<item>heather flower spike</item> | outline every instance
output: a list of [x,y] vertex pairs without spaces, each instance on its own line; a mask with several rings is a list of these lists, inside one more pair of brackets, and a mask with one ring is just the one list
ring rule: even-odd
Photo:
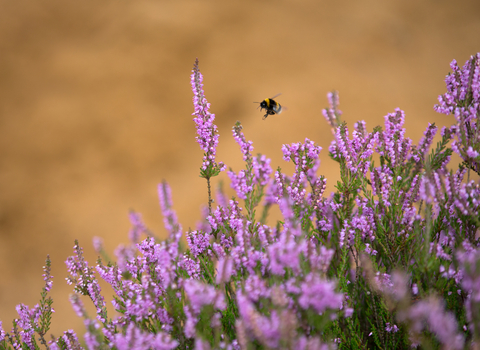
[[221,162],[217,164],[215,159],[219,136],[216,125],[214,123],[215,115],[209,112],[210,105],[204,95],[203,86],[202,82],[203,78],[198,66],[198,59],[196,59],[192,72],[191,79],[192,90],[194,95],[193,102],[195,111],[193,113],[197,131],[197,135],[196,139],[204,153],[203,162],[201,169],[201,176],[205,178],[210,178],[219,174],[219,172],[225,170],[225,165]]
[[219,136],[216,125],[214,123],[215,115],[209,112],[210,105],[205,98],[203,88],[203,78],[198,66],[198,57],[195,62],[191,77],[191,83],[193,94],[194,94],[193,101],[195,111],[192,115],[196,116],[193,119],[196,125],[197,133],[196,140],[204,152],[203,161],[200,171],[200,176],[207,179],[209,202],[209,212],[211,212],[211,206],[212,200],[210,184],[210,178],[217,176],[220,172],[225,170],[225,166],[223,162],[217,163],[216,160],[216,150],[218,143]]
[[[259,153],[255,158],[252,154],[254,148],[251,141],[247,141],[242,131],[243,127],[238,120],[232,129],[233,137],[240,147],[246,165],[246,169],[240,170],[238,174],[230,169],[228,175],[231,181],[231,186],[236,192],[238,197],[245,200],[245,207],[247,211],[247,220],[254,221],[254,209],[260,202],[264,194],[264,187],[269,183],[272,170],[270,166],[270,159]],[[266,215],[265,210],[262,216]]]
[[340,124],[340,118],[343,112],[338,109],[339,101],[339,96],[337,91],[333,91],[326,94],[329,102],[329,108],[322,109],[322,112],[329,125],[331,126],[331,130],[334,135],[337,128]]
[[457,123],[450,128],[449,132],[455,138],[452,145],[452,149],[464,160],[464,165],[480,175],[480,129],[479,125],[480,121],[480,52],[468,59],[461,69],[454,59],[451,64],[452,71],[446,78],[447,92],[438,97],[439,103],[434,107],[437,112],[445,114],[453,114]]

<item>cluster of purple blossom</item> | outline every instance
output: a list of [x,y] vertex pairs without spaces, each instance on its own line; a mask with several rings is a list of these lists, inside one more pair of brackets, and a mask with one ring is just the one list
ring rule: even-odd
[[200,147],[204,152],[203,163],[201,169],[206,172],[206,176],[209,177],[216,171],[220,171],[226,169],[223,163],[216,163],[216,152],[219,136],[216,125],[214,123],[215,115],[209,112],[210,105],[204,96],[203,85],[203,76],[200,72],[197,59],[194,65],[191,77],[191,82],[192,90],[194,95],[193,100],[194,108],[193,119],[195,123],[197,131],[196,141],[199,143]]
[[468,60],[461,69],[454,59],[450,65],[452,72],[446,77],[447,92],[439,97],[439,104],[435,106],[435,110],[440,113],[449,114],[454,114],[457,123],[451,127],[448,132],[455,138],[450,147],[464,160],[466,166],[480,174],[480,129],[479,124],[480,102],[480,53],[477,53]]
[[[0,325],[0,349],[38,348],[35,336],[49,349],[184,349],[252,349],[405,348],[422,344],[451,349],[480,345],[480,187],[478,181],[464,179],[472,171],[479,172],[480,54],[476,54],[460,69],[453,61],[453,73],[447,77],[447,93],[440,97],[437,111],[455,115],[456,125],[442,130],[440,142],[431,150],[437,127],[430,123],[417,146],[406,136],[404,112],[399,109],[385,117],[384,129],[377,127],[368,133],[365,121],[356,122],[351,138],[347,127],[341,120],[337,93],[327,94],[330,105],[323,113],[332,128],[334,139],[329,148],[331,157],[340,163],[340,179],[332,196],[324,196],[327,180],[318,174],[321,148],[309,139],[282,147],[284,160],[294,162],[295,171],[290,177],[279,169],[273,173],[269,159],[262,155],[254,156],[252,142],[247,140],[238,121],[233,128],[233,137],[239,145],[246,167],[238,172],[227,172],[237,196],[229,200],[221,189],[216,193],[216,208],[211,209],[210,180],[225,167],[215,159],[219,136],[203,92],[202,77],[196,60],[192,75],[197,141],[205,153],[200,173],[208,181],[209,209],[197,230],[185,232],[188,250],[182,251],[180,243],[183,231],[174,211],[170,188],[165,181],[157,188],[168,239],[160,240],[145,226],[139,214],[131,212],[130,245],[120,247],[115,251],[116,263],[106,259],[100,239],[95,240],[95,250],[104,257],[92,268],[84,258],[82,249],[76,241],[73,256],[66,261],[69,272],[67,282],[75,287],[70,299],[78,316],[84,319],[86,332],[82,344],[72,329],[47,343],[44,337],[49,328],[52,300],[46,296],[52,285],[49,259],[45,268],[45,283],[40,304],[31,309],[22,304],[17,307],[19,315],[10,334],[4,332]],[[108,314],[97,276],[107,282],[115,293],[112,302],[117,313],[112,317]],[[273,226],[267,225],[268,208],[278,206],[284,218]],[[95,318],[89,317],[79,295],[89,296],[96,309]],[[448,169],[453,150],[465,161],[458,170]]]

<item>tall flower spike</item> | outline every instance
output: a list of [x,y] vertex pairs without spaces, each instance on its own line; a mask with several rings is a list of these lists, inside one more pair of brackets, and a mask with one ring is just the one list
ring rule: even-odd
[[177,252],[178,244],[182,234],[182,227],[177,218],[176,212],[172,209],[173,205],[171,191],[170,187],[166,181],[164,181],[158,185],[158,192],[160,205],[161,209],[164,219],[164,225],[167,230],[169,234],[170,244],[172,245],[172,249],[171,253],[176,256]]
[[479,52],[468,60],[461,69],[454,59],[450,65],[452,72],[448,74],[445,80],[446,84],[447,92],[438,98],[439,103],[434,108],[437,112],[445,114],[453,114],[457,123],[450,128],[452,135],[455,139],[452,144],[452,149],[458,153],[468,167],[480,174],[480,129],[479,127],[480,119],[480,54]]
[[323,115],[331,127],[332,134],[335,135],[336,129],[340,123],[340,117],[343,113],[338,109],[339,101],[339,96],[337,91],[328,92],[327,96],[329,103],[329,107],[322,110]]
[[197,131],[197,135],[196,140],[204,152],[203,163],[201,168],[202,172],[202,177],[209,178],[218,175],[219,172],[225,170],[225,165],[221,162],[217,164],[215,159],[219,136],[217,131],[217,127],[213,122],[215,118],[215,115],[209,112],[210,105],[205,98],[202,84],[203,78],[198,66],[198,59],[196,59],[191,77],[191,83],[193,94],[194,94],[193,101],[195,111],[193,113]]
[[232,129],[234,139],[240,145],[241,151],[243,155],[243,159],[247,165],[247,170],[242,170],[237,174],[232,171],[228,171],[228,175],[231,180],[231,187],[236,191],[239,198],[246,200],[247,198],[247,194],[252,192],[254,190],[253,181],[253,176],[250,170],[252,166],[252,152],[253,150],[252,141],[247,141],[242,131],[243,127],[238,120],[235,125]]
[[207,180],[208,192],[208,203],[209,213],[211,213],[211,206],[213,201],[211,191],[210,179],[226,169],[226,166],[221,162],[217,164],[215,158],[219,135],[217,131],[217,126],[213,122],[216,116],[209,112],[210,105],[205,98],[202,84],[203,78],[198,66],[198,58],[197,58],[192,71],[191,80],[192,90],[194,95],[193,102],[195,111],[193,113],[197,131],[197,135],[196,139],[204,153],[203,162],[200,171],[200,176]]

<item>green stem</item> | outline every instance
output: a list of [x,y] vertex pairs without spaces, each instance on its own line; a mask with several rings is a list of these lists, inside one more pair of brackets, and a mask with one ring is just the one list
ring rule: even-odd
[[211,215],[211,205],[213,201],[211,195],[211,190],[210,177],[206,177],[208,190],[208,203],[209,211],[209,215]]

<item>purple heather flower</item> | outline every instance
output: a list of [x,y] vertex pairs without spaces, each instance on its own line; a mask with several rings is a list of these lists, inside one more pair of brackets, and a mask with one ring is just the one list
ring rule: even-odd
[[260,186],[264,186],[268,184],[270,180],[270,176],[272,172],[270,165],[271,160],[264,155],[258,155],[257,157],[253,158],[252,162],[254,175],[254,181],[260,185]]
[[431,297],[425,300],[422,300],[414,304],[407,310],[398,310],[397,317],[400,322],[408,321],[411,326],[411,331],[415,334],[421,333],[426,323],[429,329],[446,349],[463,349],[465,340],[463,335],[458,330],[458,326],[454,314],[445,310],[442,300]]
[[354,167],[354,163],[356,163],[356,155],[353,151],[352,141],[348,139],[348,127],[344,124],[336,129],[335,140],[336,151],[333,153],[335,156],[342,155],[346,162],[347,167],[355,174],[358,170]]
[[288,161],[292,160],[296,167],[296,173],[300,169],[304,172],[306,172],[315,165],[321,151],[323,147],[316,146],[314,142],[306,138],[303,144],[301,142],[297,143],[293,143],[289,145],[283,145],[282,148],[283,155],[284,160]]
[[285,268],[289,268],[292,269],[293,273],[300,273],[300,261],[301,257],[300,255],[305,249],[306,243],[303,241],[298,244],[295,240],[295,236],[286,232],[282,232],[277,242],[274,243],[267,247],[267,250],[269,258],[269,270],[276,275],[285,275]]
[[[234,218],[230,217],[230,226],[233,232],[235,232],[235,240],[237,244],[232,248],[238,251],[241,256],[245,250],[250,246],[249,241],[249,235],[247,231],[247,224],[244,219],[240,218]],[[235,258],[234,254],[231,255]],[[239,263],[237,260],[237,264]]]
[[43,274],[43,278],[45,282],[44,289],[45,292],[49,292],[51,290],[53,283],[52,278],[53,280],[53,276],[51,274],[51,261],[49,255],[47,255],[47,257],[45,265],[43,267],[44,272]]
[[368,199],[357,198],[356,202],[359,209],[358,214],[352,218],[351,222],[351,226],[356,229],[360,232],[363,240],[373,241],[375,240],[376,224],[375,211],[369,204]]
[[228,205],[228,199],[224,192],[222,187],[220,186],[217,188],[216,195],[218,206],[226,208]]
[[254,191],[254,185],[257,184],[264,187],[269,181],[272,170],[270,166],[270,159],[268,159],[264,156],[260,155],[253,157],[252,154],[253,148],[252,141],[247,141],[242,131],[242,125],[238,121],[233,128],[233,137],[240,146],[244,161],[247,163],[247,170],[240,170],[238,174],[232,171],[228,171],[228,175],[231,181],[231,186],[236,192],[238,197],[245,200],[248,194]]
[[460,68],[455,59],[451,62],[450,66],[453,72],[447,75],[446,79],[447,91],[444,95],[438,96],[439,104],[435,106],[435,110],[440,113],[449,114],[453,113],[458,108],[464,105],[464,101],[468,98],[471,99],[470,103],[474,104],[480,102],[480,52],[468,59],[462,68]]
[[404,163],[411,148],[411,140],[404,137],[405,131],[403,127],[405,119],[405,116],[403,111],[397,108],[394,113],[390,113],[385,116],[385,130],[378,135],[377,151],[379,154],[389,158],[392,166],[395,167]]
[[183,282],[184,291],[189,301],[189,305],[184,307],[184,311],[187,318],[184,330],[186,336],[190,338],[194,336],[196,323],[198,322],[198,317],[204,305],[213,305],[218,310],[222,310],[226,308],[224,295],[220,290],[216,290],[214,286],[209,285],[193,279],[188,279]]
[[321,279],[318,275],[311,273],[305,277],[305,281],[301,283],[300,288],[302,292],[298,300],[299,305],[304,309],[312,308],[317,313],[321,314],[328,309],[337,310],[341,308],[344,297],[341,293],[336,293],[335,288],[336,286],[334,282]]
[[393,284],[391,280],[391,276],[387,273],[376,272],[376,274],[373,281],[375,289],[377,289],[386,294],[392,294],[393,292]]
[[416,152],[412,155],[413,159],[417,162],[423,161],[427,156],[434,137],[435,136],[438,129],[434,124],[429,123],[428,127],[427,128],[416,149]]
[[69,296],[69,299],[72,305],[72,307],[76,314],[80,317],[86,317],[86,311],[82,301],[77,293],[74,293]]
[[262,251],[254,250],[251,247],[241,259],[243,267],[251,274],[255,273],[255,269],[259,268],[261,273],[265,275],[269,262],[269,258],[267,253]]
[[107,321],[106,314],[107,316],[106,305],[104,299],[104,298],[101,293],[101,288],[96,279],[93,279],[87,286],[88,294],[96,308],[97,314],[97,319],[103,323],[107,322]]
[[266,205],[270,204],[274,204],[278,203],[283,196],[285,191],[286,185],[286,176],[277,170],[274,174],[274,179],[272,180],[267,188],[265,198],[265,203]]
[[93,246],[96,253],[99,254],[103,251],[103,238],[96,236],[94,236],[92,240]]
[[391,276],[392,289],[390,291],[392,296],[397,300],[402,300],[408,296],[409,292],[407,286],[408,283],[407,278],[403,273],[396,271],[394,271]]
[[476,158],[480,155],[478,151],[473,150],[472,146],[469,146],[469,147],[466,152],[466,155],[471,158]]
[[434,198],[435,197],[437,192],[434,184],[427,175],[426,175],[421,178],[419,192],[420,199],[430,204],[433,200],[432,197]]
[[306,192],[305,186],[306,184],[306,175],[303,171],[299,171],[299,172],[294,174],[291,182],[287,187],[286,189],[289,196],[293,201],[296,204],[301,204],[305,198]]
[[388,321],[386,324],[385,330],[390,333],[395,333],[399,331],[399,328],[394,324],[395,325],[391,325]]
[[200,263],[185,256],[179,261],[178,266],[184,269],[185,269],[190,277],[196,279],[200,278]]
[[244,289],[249,300],[253,302],[258,302],[260,298],[269,298],[271,295],[271,290],[267,286],[267,281],[258,275],[256,274],[250,274],[245,280],[244,285]]
[[[62,349],[69,350],[76,350],[83,349],[80,344],[80,343],[76,334],[73,330],[69,330],[64,332],[64,334],[59,338],[63,340],[63,344]],[[50,345],[50,349],[60,349],[57,344],[58,344],[58,340],[57,343],[53,343]]]
[[[201,220],[197,221],[196,224],[196,231],[201,232],[208,233],[206,234],[211,234],[213,230],[208,220],[208,218],[210,214],[210,208],[206,205],[202,205],[200,209],[201,213]],[[213,204],[213,199],[212,202]]]
[[343,228],[340,230],[339,235],[339,247],[343,247],[346,243],[348,247],[352,247],[355,239],[355,233],[356,233],[355,229],[351,227],[350,223],[347,220],[344,224]]
[[132,227],[129,233],[129,237],[130,241],[134,244],[140,242],[140,235],[143,233],[149,233],[148,230],[142,220],[142,215],[133,211],[129,211],[129,218],[132,225]]
[[417,202],[419,197],[419,175],[417,174],[413,179],[411,183],[410,187],[408,191],[405,195],[405,199],[402,205],[402,211],[405,211],[413,206],[413,203]]
[[339,99],[338,92],[334,91],[335,92],[330,92],[327,94],[327,98],[329,102],[329,108],[326,108],[322,110],[322,112],[325,118],[331,127],[333,135],[334,133],[335,135],[335,131],[338,126],[339,122],[339,119],[342,114],[342,113],[338,108],[339,103]]
[[115,334],[114,339],[111,345],[113,345],[119,350],[128,350],[132,349],[139,350],[168,350],[176,348],[178,346],[178,342],[170,339],[170,336],[160,332],[156,334],[145,332],[136,327],[134,323],[130,323],[125,332],[125,334],[121,333]]
[[342,205],[339,201],[338,203],[331,199],[334,197],[331,197],[328,203],[332,211],[335,212],[338,210],[342,207]]
[[99,333],[100,327],[100,326],[96,321],[89,319],[85,319],[84,322],[87,331],[84,335],[84,339],[88,349],[98,349],[100,345],[101,339],[102,338]]
[[366,243],[365,252],[370,255],[377,255],[378,251],[375,250],[371,248],[369,243]]
[[295,218],[294,210],[293,209],[293,205],[292,201],[287,198],[283,198],[279,200],[279,207],[284,219],[285,219],[285,223],[289,229],[290,227],[291,229],[290,225]]
[[391,169],[387,165],[383,165],[385,166],[375,168],[371,173],[372,190],[372,194],[377,195],[380,199],[383,204],[388,207],[391,205],[390,200],[390,192],[392,188],[393,184],[393,174]]
[[69,277],[66,278],[68,284],[74,284],[74,291],[90,297],[97,310],[97,319],[103,323],[105,323],[107,314],[104,298],[101,294],[101,289],[94,274],[93,268],[89,267],[87,262],[83,256],[83,249],[78,245],[78,241],[75,241],[74,251],[75,255],[67,258],[66,263],[69,273]]
[[25,342],[31,349],[35,348],[32,341],[35,331],[38,326],[38,322],[42,312],[41,308],[38,304],[31,309],[27,306],[23,304],[20,304],[15,307],[20,318],[15,320],[19,327],[24,328],[19,333],[23,342]]
[[378,141],[379,137],[377,132],[367,133],[366,128],[366,124],[364,121],[360,121],[354,124],[354,130],[352,134],[352,139],[349,139],[348,127],[344,124],[336,129],[335,139],[330,145],[329,150],[335,159],[341,155],[345,160],[345,164],[350,171],[354,174],[358,172],[365,176],[370,165],[370,158],[374,152],[375,146]]
[[479,150],[479,116],[478,107],[480,104],[480,52],[468,59],[461,69],[454,59],[450,65],[452,72],[445,78],[447,91],[444,95],[438,96],[439,103],[434,107],[437,112],[447,114],[453,114],[456,120],[456,124],[450,128],[451,135],[456,138],[452,144],[452,149],[461,156],[464,161],[468,163],[478,174],[480,171],[480,161],[477,159]]
[[253,143],[252,141],[247,141],[242,131],[243,127],[238,121],[232,129],[233,136],[235,140],[239,145],[241,149],[241,151],[243,155],[243,160],[248,162],[248,161],[252,159]]
[[264,344],[269,348],[277,348],[281,335],[281,321],[280,316],[276,310],[272,310],[269,317],[265,316],[257,315],[258,316],[251,319],[251,324],[252,330],[256,337],[260,342]]
[[228,201],[228,206],[224,207],[219,207],[214,211],[212,215],[208,216],[207,218],[213,230],[217,230],[218,229],[223,228],[227,229],[228,223],[230,219],[242,218],[241,211],[242,210],[239,206],[238,202],[233,200]]
[[250,300],[244,295],[242,291],[237,292],[237,303],[241,319],[241,323],[237,320],[237,331],[240,344],[244,342],[243,338],[246,336],[246,330],[252,338],[256,339],[261,343],[270,348],[277,348],[280,340],[282,327],[282,321],[287,323],[289,318],[287,314],[278,315],[277,311],[275,310],[270,313],[270,317],[264,316],[255,310],[254,306]]
[[209,342],[204,340],[199,337],[196,337],[195,340],[195,350],[211,350],[211,348]]
[[221,257],[218,261],[217,267],[217,271],[216,282],[218,284],[224,283],[228,283],[232,274],[233,264],[233,260],[227,257]]
[[466,251],[457,250],[457,259],[460,261],[464,276],[461,282],[463,289],[472,296],[472,300],[477,303],[480,302],[480,276],[479,272],[480,268],[480,252],[479,248],[474,250]]
[[2,325],[2,321],[0,321],[0,342],[1,342],[5,339],[6,333],[3,329]]
[[467,299],[465,305],[467,319],[470,323],[469,327],[477,339],[480,332],[480,323],[477,316],[480,303],[480,249],[473,249],[466,240],[463,245],[465,250],[458,250],[456,253],[457,258],[460,262],[461,282],[462,289],[467,293]]
[[354,137],[355,138],[360,140],[364,140],[367,138],[368,134],[366,127],[366,122],[363,120],[355,122],[354,125],[354,130],[352,134]]
[[161,291],[156,291],[155,284],[150,280],[148,276],[143,276],[141,285],[132,283],[124,287],[125,300],[124,315],[141,322],[152,318],[157,311],[158,303],[158,299],[161,294]]
[[247,199],[247,194],[253,191],[253,186],[252,182],[248,178],[248,172],[245,170],[240,170],[238,175],[232,171],[228,171],[227,173],[229,177],[231,182],[231,186],[236,192],[238,197],[242,199]]
[[127,246],[121,244],[117,246],[118,247],[114,250],[114,254],[117,258],[117,264],[120,269],[124,271],[128,269],[128,267],[129,263],[133,261],[135,258],[135,254],[136,256],[137,249],[135,245],[131,245]]
[[170,282],[175,279],[175,271],[176,267],[174,263],[178,249],[172,253],[171,246],[167,246],[166,242],[156,243],[152,237],[149,237],[136,246],[143,255],[144,262],[142,269],[147,270],[154,280],[165,289],[169,286]]
[[183,328],[184,335],[188,338],[193,338],[195,334],[195,328],[198,321],[198,317],[193,315],[193,313],[190,308],[186,305],[184,307],[185,318],[186,316],[185,324]]
[[166,350],[175,349],[179,345],[177,341],[172,339],[170,335],[162,332],[158,332],[155,336],[151,342],[151,349],[154,350]]
[[[210,105],[205,98],[202,84],[203,78],[198,66],[198,58],[195,62],[191,77],[191,82],[192,90],[194,95],[193,100],[195,111],[192,115],[194,115],[194,121],[196,125],[197,133],[196,139],[204,153],[202,168],[205,172],[209,168],[214,171],[222,171],[226,168],[223,163],[217,164],[215,158],[219,135],[217,131],[217,127],[214,123],[215,115],[209,112]],[[210,173],[208,177],[213,176]]]
[[171,244],[170,253],[175,257],[178,253],[178,243],[181,237],[182,233],[182,226],[178,222],[177,218],[176,213],[172,208],[173,204],[171,194],[171,189],[167,182],[163,181],[158,187],[158,191],[160,203],[161,208],[164,219],[164,223],[165,227],[169,233],[169,244]]
[[196,231],[192,231],[187,233],[187,240],[190,250],[191,254],[196,258],[197,257],[201,254],[207,251],[207,250],[210,246],[210,241],[211,235],[207,233],[204,233]]
[[413,295],[417,295],[418,293],[418,287],[416,283],[413,283],[412,286],[412,291]]
[[256,228],[257,236],[262,246],[266,246],[270,244],[272,241],[272,232],[269,226],[260,224],[261,223],[257,223]]
[[301,335],[297,340],[295,344],[294,349],[299,350],[328,350],[337,349],[336,344],[332,344],[322,343],[320,338],[318,337]]
[[308,257],[312,269],[317,269],[322,272],[326,273],[329,267],[335,252],[333,249],[329,249],[322,245],[319,248],[318,245],[312,241],[308,241],[307,248],[306,256]]
[[212,249],[216,255],[218,259],[226,256],[226,254],[225,250],[222,245],[215,242],[212,245]]
[[472,180],[468,183],[462,183],[457,187],[457,191],[453,201],[454,206],[458,210],[464,215],[475,215],[479,212],[480,208],[480,186]]

